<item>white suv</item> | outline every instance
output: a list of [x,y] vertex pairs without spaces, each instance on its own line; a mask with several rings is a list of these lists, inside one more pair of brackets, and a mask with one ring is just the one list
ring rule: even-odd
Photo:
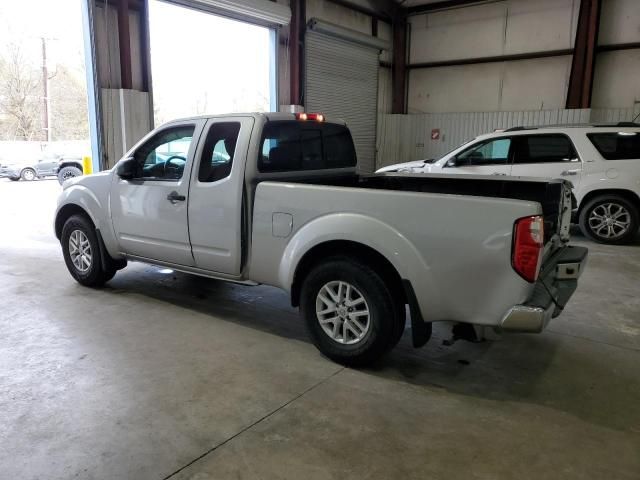
[[502,175],[537,177],[566,178],[573,183],[577,206],[575,217],[585,235],[600,243],[623,244],[632,240],[639,227],[640,213],[640,124],[620,123],[616,125],[595,126],[516,127],[480,136],[462,145],[437,161],[418,161],[393,165],[377,170],[383,172],[394,171],[457,174]]

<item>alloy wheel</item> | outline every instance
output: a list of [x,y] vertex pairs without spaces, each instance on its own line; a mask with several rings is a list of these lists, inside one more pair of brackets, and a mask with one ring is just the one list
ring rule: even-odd
[[609,240],[619,238],[628,232],[631,224],[631,214],[623,205],[612,202],[608,202],[595,206],[589,215],[588,222],[589,227],[594,234],[601,238]]
[[316,316],[323,330],[330,338],[339,343],[349,345],[355,344],[363,340],[369,331],[371,323],[369,308],[364,296],[356,287],[345,281],[332,281],[325,284],[319,291],[316,298]]
[[92,262],[92,254],[90,242],[84,232],[80,230],[74,230],[69,237],[69,252],[72,262],[77,270],[81,273],[86,273],[91,268]]

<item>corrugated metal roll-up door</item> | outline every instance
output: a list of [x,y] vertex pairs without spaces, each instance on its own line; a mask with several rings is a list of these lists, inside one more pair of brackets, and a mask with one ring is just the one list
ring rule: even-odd
[[338,118],[345,120],[353,135],[358,161],[358,169],[362,172],[373,172],[375,167],[376,130],[379,53],[384,44],[374,37],[370,37],[322,22],[311,20],[305,38],[305,111],[322,113],[329,117]]

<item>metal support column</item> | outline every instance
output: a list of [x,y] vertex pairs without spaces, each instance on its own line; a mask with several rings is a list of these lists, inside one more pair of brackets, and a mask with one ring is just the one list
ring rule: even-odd
[[591,102],[597,42],[601,8],[601,0],[582,0],[579,13],[569,85],[567,95],[566,108],[590,108]]
[[407,47],[407,19],[406,12],[400,10],[393,21],[393,45],[392,68],[392,113],[397,114],[402,114],[406,113],[406,77],[407,69],[406,65]]
[[291,18],[289,39],[290,45],[289,49],[290,79],[290,97],[289,102],[293,105],[302,105],[302,73],[303,63],[302,56],[306,23],[306,0],[291,0],[290,9],[291,7]]
[[102,170],[102,161],[103,155],[102,140],[100,94],[100,89],[97,71],[97,65],[95,52],[94,9],[94,0],[82,0],[82,5],[85,64],[88,99],[88,117],[90,133],[92,158],[92,171],[95,172]]

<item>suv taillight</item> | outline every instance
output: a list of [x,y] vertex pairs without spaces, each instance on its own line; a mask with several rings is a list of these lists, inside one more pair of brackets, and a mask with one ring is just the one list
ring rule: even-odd
[[522,218],[516,221],[514,228],[514,238],[512,250],[512,265],[516,272],[526,280],[532,283],[536,281],[538,276],[541,264],[542,253],[544,242],[544,224],[542,216],[532,216]]

